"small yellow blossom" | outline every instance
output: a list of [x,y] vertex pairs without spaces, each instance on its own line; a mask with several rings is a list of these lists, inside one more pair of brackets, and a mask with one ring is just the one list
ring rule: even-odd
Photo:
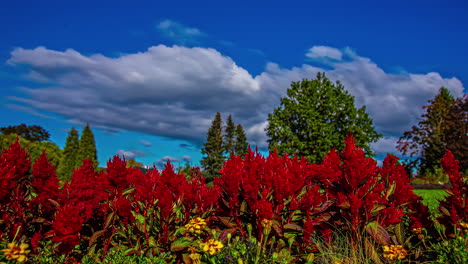
[[458,223],[460,224],[460,226],[464,229],[468,229],[468,224],[463,222]]
[[203,227],[204,229],[207,225],[206,221],[203,219],[199,217],[190,220],[188,224],[185,225],[185,229],[190,233],[194,233],[201,234]]
[[390,260],[397,260],[395,259],[401,260],[405,258],[407,256],[408,252],[404,249],[402,245],[393,245],[389,246],[385,246],[383,247],[384,253],[384,257]]
[[201,243],[200,246],[201,247],[203,251],[207,252],[211,255],[214,255],[221,250],[224,246],[221,242],[213,239],[209,239],[207,243]]
[[419,235],[420,234],[422,234],[422,228],[414,228],[413,227],[412,232]]
[[27,259],[27,255],[30,251],[31,250],[26,250],[28,247],[28,245],[23,243],[19,244],[19,245],[14,242],[10,243],[9,242],[6,249],[4,249],[0,250],[1,251],[3,252],[6,257],[7,260],[16,260],[16,261],[21,263],[26,261]]
[[193,264],[201,264],[201,255],[197,253],[191,253],[189,256],[192,261]]

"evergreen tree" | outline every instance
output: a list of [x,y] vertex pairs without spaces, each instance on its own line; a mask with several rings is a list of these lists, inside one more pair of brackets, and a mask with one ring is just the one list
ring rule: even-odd
[[79,138],[78,131],[73,127],[69,132],[63,152],[62,158],[60,163],[57,169],[57,175],[59,179],[67,181],[71,181],[72,170],[78,168],[81,164],[78,159],[79,147]]
[[236,128],[236,132],[235,149],[235,153],[236,155],[241,156],[246,153],[247,153],[248,149],[248,144],[246,135],[243,128],[241,124],[238,124]]
[[236,140],[236,128],[235,124],[232,119],[232,115],[229,115],[227,121],[224,136],[224,150],[228,156],[232,153],[230,152],[235,152]]
[[97,153],[94,136],[89,124],[87,124],[83,129],[79,144],[79,148],[78,159],[80,162],[80,167],[84,159],[92,159],[96,166],[98,165],[97,158]]
[[277,149],[279,154],[296,154],[307,158],[309,162],[316,163],[320,162],[327,153],[333,148],[340,150],[344,147],[345,137],[352,133],[356,141],[356,145],[363,148],[367,153],[371,155],[370,143],[378,140],[382,136],[375,131],[372,120],[369,116],[364,107],[357,109],[354,104],[354,97],[349,94],[340,82],[332,83],[323,73],[319,73],[314,81],[305,79],[299,82],[293,82],[287,92],[287,97],[281,98],[281,105],[268,116],[268,126],[266,130],[270,150]]
[[209,181],[215,177],[219,176],[219,170],[221,166],[224,161],[223,150],[223,143],[222,122],[221,115],[218,111],[215,117],[216,118],[212,121],[212,125],[208,131],[206,142],[203,144],[202,153],[204,156],[201,161],[202,166],[204,175]]

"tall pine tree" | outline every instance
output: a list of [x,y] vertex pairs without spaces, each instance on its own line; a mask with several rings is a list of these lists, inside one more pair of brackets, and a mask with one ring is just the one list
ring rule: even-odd
[[71,181],[72,170],[78,168],[81,164],[78,159],[79,147],[79,138],[78,131],[73,127],[69,132],[64,149],[61,161],[57,169],[57,175],[59,179],[67,181]]
[[221,166],[224,161],[223,151],[224,151],[223,143],[222,122],[221,115],[218,111],[215,117],[216,118],[212,121],[212,125],[208,131],[207,138],[206,142],[203,145],[202,154],[205,155],[201,161],[202,168],[204,169],[203,173],[209,182],[215,177],[219,176],[219,170]]
[[243,128],[241,124],[238,124],[236,128],[236,132],[235,149],[235,154],[239,156],[241,156],[246,153],[247,153],[248,149],[248,144],[246,135]]
[[236,128],[235,124],[232,119],[232,115],[229,115],[226,124],[224,136],[224,151],[225,151],[227,156],[228,156],[232,153],[230,152],[235,152],[236,140]]
[[98,165],[97,158],[97,153],[94,136],[89,124],[87,124],[83,129],[79,144],[79,149],[78,158],[80,162],[80,167],[84,159],[92,159],[96,166]]

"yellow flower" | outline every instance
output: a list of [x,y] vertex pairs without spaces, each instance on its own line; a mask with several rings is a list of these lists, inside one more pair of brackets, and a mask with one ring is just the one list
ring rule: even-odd
[[10,243],[8,243],[7,248],[8,249],[4,249],[0,250],[0,251],[4,252],[4,256],[5,255],[7,260],[16,260],[16,261],[21,263],[27,260],[27,254],[31,251],[29,250],[25,250],[29,247],[28,246],[27,244],[22,243],[19,245],[14,242]]
[[209,239],[207,243],[201,243],[200,246],[201,247],[203,251],[207,252],[211,255],[214,255],[221,250],[224,246],[221,242],[213,239]]
[[193,264],[201,264],[201,255],[197,253],[191,253],[189,256],[192,261]]
[[458,223],[460,224],[460,226],[464,229],[468,229],[468,224],[463,222]]
[[188,224],[185,225],[185,229],[190,233],[195,233],[200,234],[203,228],[204,228],[208,225],[207,224],[205,220],[199,217],[190,220]]
[[384,257],[390,260],[394,260],[396,259],[401,260],[405,258],[407,256],[408,252],[404,249],[402,245],[393,245],[389,246],[385,246],[383,247],[384,253]]

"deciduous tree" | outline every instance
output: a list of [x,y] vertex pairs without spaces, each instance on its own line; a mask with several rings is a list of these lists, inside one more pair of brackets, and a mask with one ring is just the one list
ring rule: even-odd
[[414,167],[418,167],[421,174],[430,173],[434,173],[436,168],[440,168],[440,159],[443,157],[448,146],[448,135],[450,131],[455,125],[450,126],[448,121],[451,109],[455,106],[455,99],[446,88],[442,87],[434,99],[429,100],[429,105],[423,106],[424,112],[422,115],[422,120],[409,131],[404,132],[404,134],[397,143],[397,149],[405,155],[417,158],[407,165]]
[[45,129],[41,127],[36,125],[32,125],[28,126],[25,124],[19,124],[21,125],[2,127],[0,128],[0,132],[6,135],[11,134],[15,134],[25,139],[33,142],[37,141],[38,142],[45,141],[49,139],[50,135]]
[[316,79],[312,80],[305,79],[298,82],[292,82],[291,86],[287,91],[287,96],[281,99],[281,105],[268,115],[268,125],[266,129],[270,151],[276,149],[279,154],[299,155],[306,158],[313,163],[319,163],[332,148],[343,149],[345,137],[351,133],[355,137],[356,145],[363,148],[367,154],[371,154],[370,143],[375,142],[382,136],[374,130],[372,119],[369,116],[364,107],[356,108],[354,104],[354,97],[348,93],[340,82],[334,83],[327,78],[324,73],[318,73]]

